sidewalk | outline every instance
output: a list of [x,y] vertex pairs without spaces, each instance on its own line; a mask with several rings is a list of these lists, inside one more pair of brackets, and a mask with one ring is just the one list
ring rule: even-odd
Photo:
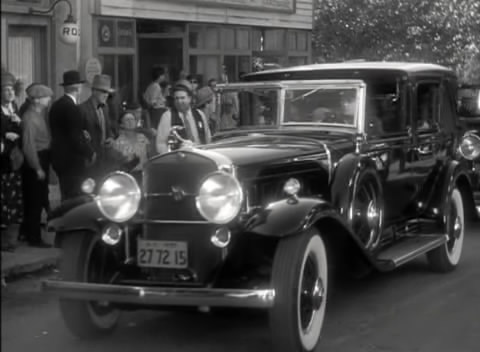
[[[14,252],[1,252],[1,277],[7,279],[14,276],[23,275],[38,271],[47,267],[56,265],[60,255],[60,250],[57,248],[40,248],[30,247],[22,243],[20,246],[16,248]],[[45,242],[53,245],[54,237],[54,233],[48,233],[43,236]]]
[[[1,273],[2,279],[31,273],[42,269],[49,266],[55,266],[59,258],[60,253],[59,249],[53,247],[55,234],[43,232],[42,235],[44,241],[52,245],[52,248],[36,248],[21,244],[16,248],[14,252],[1,252]],[[60,202],[60,192],[58,184],[50,185],[49,186],[49,201],[52,208],[54,208],[58,206]]]

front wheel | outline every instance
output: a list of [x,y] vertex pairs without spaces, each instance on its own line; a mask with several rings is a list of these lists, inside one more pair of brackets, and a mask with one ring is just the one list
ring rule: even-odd
[[275,290],[275,305],[270,311],[270,322],[274,351],[279,352],[298,352],[313,351],[318,343],[324,320],[328,282],[327,256],[324,242],[317,230],[312,228],[302,233],[280,240],[275,254],[272,271],[272,285]]
[[[63,253],[59,268],[62,279],[66,281],[108,283],[115,274],[115,256],[112,247],[108,247],[101,239],[99,234],[85,232],[65,233],[61,243]],[[66,325],[73,334],[81,338],[94,338],[109,334],[114,330],[118,322],[120,313],[107,302],[99,302],[70,299],[60,299],[60,309]]]
[[448,239],[445,244],[427,253],[427,258],[432,269],[433,270],[439,272],[449,272],[456,268],[459,262],[463,248],[464,234],[465,229],[464,228],[464,212],[462,196],[459,190],[455,187],[450,197],[449,209],[447,209],[446,226]]

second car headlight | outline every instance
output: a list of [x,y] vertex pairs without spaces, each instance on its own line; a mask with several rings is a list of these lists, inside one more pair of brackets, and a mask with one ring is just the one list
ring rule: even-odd
[[105,180],[100,187],[96,200],[97,205],[104,216],[108,219],[114,222],[124,222],[133,217],[138,210],[141,198],[141,191],[135,179],[129,174],[122,172],[115,172],[105,179]]
[[218,224],[226,224],[235,218],[238,214],[241,208],[243,199],[243,193],[241,185],[233,175],[223,172],[217,172],[207,177],[201,185],[196,201],[196,206],[202,216],[209,221]]
[[462,156],[468,160],[474,160],[480,157],[480,137],[479,137],[473,133],[469,132],[469,133],[465,134],[460,142],[459,151]]

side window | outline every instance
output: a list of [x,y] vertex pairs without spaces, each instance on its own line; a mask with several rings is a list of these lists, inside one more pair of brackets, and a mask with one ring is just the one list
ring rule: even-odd
[[404,127],[401,110],[401,103],[400,90],[397,84],[371,83],[367,90],[366,113],[366,131],[369,135],[378,136],[389,134],[395,134],[404,132]]
[[432,128],[438,123],[439,103],[439,83],[422,83],[417,86],[415,97],[416,103],[416,108],[414,116],[414,121],[416,125],[417,130],[427,130]]

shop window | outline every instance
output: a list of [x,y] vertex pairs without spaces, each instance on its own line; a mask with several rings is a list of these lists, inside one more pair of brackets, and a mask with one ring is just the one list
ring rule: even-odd
[[211,78],[217,78],[218,80],[219,75],[220,61],[220,57],[215,55],[199,55],[193,56],[193,54],[190,58],[190,73],[198,75],[200,80],[205,83]]
[[134,78],[134,59],[133,55],[100,55],[100,60],[102,64],[102,73],[109,75],[112,79],[112,86],[116,89],[115,98],[115,108],[118,112],[122,102],[130,102],[134,101],[135,87],[133,86]]
[[227,50],[236,48],[235,47],[235,32],[234,28],[225,28],[223,29],[224,45],[224,49],[228,49]]
[[262,31],[258,29],[253,29],[251,30],[252,36],[252,50],[256,51],[260,51],[263,50],[263,46]]
[[281,29],[268,29],[264,31],[264,49],[267,50],[284,50],[286,45],[285,44],[285,30]]
[[112,79],[112,85],[116,87],[115,74],[115,55],[103,55],[99,57],[102,65],[102,73],[109,75]]
[[189,28],[189,47],[193,49],[203,48],[203,43],[202,26],[196,25],[190,25]]
[[302,31],[296,33],[297,43],[297,50],[300,51],[308,51],[308,33],[304,31]]
[[301,56],[295,56],[293,57],[289,57],[288,60],[289,65],[292,66],[303,65],[307,63],[307,57]]
[[235,43],[236,45],[236,49],[249,49],[250,45],[249,40],[249,30],[245,28],[237,28],[236,31],[236,39]]
[[298,51],[303,52],[308,51],[308,33],[305,31],[288,31],[288,49],[291,51]]
[[205,40],[205,49],[218,49],[219,47],[219,28],[217,27],[207,27],[205,33],[205,38],[208,38],[208,40]]
[[122,102],[125,101],[129,102],[133,101],[134,97],[133,88],[134,61],[132,55],[118,55],[118,78],[117,83],[119,97]]
[[297,44],[296,37],[296,33],[292,31],[289,31],[288,34],[288,49],[295,52]]
[[118,21],[117,24],[118,46],[120,47],[124,47],[129,48],[134,47],[134,22],[130,21]]

